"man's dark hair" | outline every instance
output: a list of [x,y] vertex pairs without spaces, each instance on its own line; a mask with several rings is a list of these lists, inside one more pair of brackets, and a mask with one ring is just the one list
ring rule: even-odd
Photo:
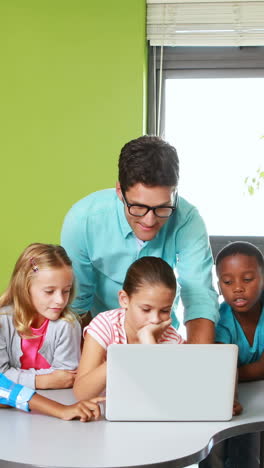
[[172,186],[177,187],[179,178],[179,162],[177,153],[175,148],[157,136],[152,136],[144,135],[125,144],[121,151],[119,159],[119,181],[123,192],[125,192],[131,187],[138,183],[150,186]]
[[226,245],[217,255],[215,261],[217,271],[220,263],[224,258],[238,254],[242,254],[248,256],[255,257],[259,266],[260,266],[262,272],[264,275],[264,259],[262,254],[260,250],[256,246],[251,243],[243,241],[235,241],[237,242],[232,242]]

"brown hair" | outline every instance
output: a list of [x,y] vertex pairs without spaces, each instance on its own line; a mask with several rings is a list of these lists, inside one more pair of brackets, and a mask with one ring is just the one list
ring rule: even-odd
[[144,135],[125,144],[121,150],[118,166],[119,168],[119,180],[121,188],[124,193],[131,187],[138,183],[151,187],[158,186],[177,187],[179,178],[179,159],[175,148],[171,145],[159,137],[150,135]]
[[[43,268],[61,268],[65,266],[71,267],[72,263],[64,248],[58,245],[37,243],[33,243],[28,246],[19,257],[15,265],[8,288],[0,298],[0,307],[11,305],[14,307],[14,325],[19,334],[30,336],[32,335],[30,328],[36,311],[32,303],[31,297],[29,292],[32,278]],[[74,321],[74,315],[69,309],[67,305],[60,317],[68,321]],[[74,294],[74,284],[70,290],[69,303],[72,301]]]
[[176,292],[176,279],[173,270],[169,264],[162,259],[157,257],[147,256],[139,259],[132,263],[128,269],[126,275],[123,285],[123,288],[129,297],[134,293],[138,291],[144,284],[162,284],[168,288]]

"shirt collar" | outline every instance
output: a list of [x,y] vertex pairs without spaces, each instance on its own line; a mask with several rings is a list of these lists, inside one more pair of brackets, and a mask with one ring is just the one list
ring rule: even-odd
[[124,209],[124,205],[118,197],[117,195],[117,209],[118,217],[122,233],[125,238],[131,233],[133,233],[133,231],[126,218]]

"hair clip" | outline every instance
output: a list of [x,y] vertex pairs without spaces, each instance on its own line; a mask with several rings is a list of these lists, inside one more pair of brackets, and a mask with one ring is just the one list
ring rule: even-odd
[[32,269],[34,272],[38,272],[39,270],[39,269],[33,257],[31,257],[30,260],[31,266],[32,264]]

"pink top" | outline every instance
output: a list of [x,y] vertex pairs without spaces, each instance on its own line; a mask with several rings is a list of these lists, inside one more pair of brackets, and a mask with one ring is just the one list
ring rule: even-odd
[[[87,331],[105,350],[111,344],[127,344],[127,339],[124,326],[125,318],[125,309],[116,309],[100,313],[92,320],[88,326],[84,328],[84,336]],[[158,343],[169,343],[180,344],[184,343],[184,339],[179,335],[174,327],[170,325],[167,329],[161,336]]]
[[20,359],[21,363],[21,369],[28,369],[32,368],[37,370],[42,369],[47,369],[51,367],[51,366],[46,360],[39,352],[44,342],[49,322],[49,319],[46,319],[40,328],[36,329],[36,328],[31,327],[32,332],[34,336],[38,336],[38,338],[23,338],[21,341],[21,347],[23,354]]

